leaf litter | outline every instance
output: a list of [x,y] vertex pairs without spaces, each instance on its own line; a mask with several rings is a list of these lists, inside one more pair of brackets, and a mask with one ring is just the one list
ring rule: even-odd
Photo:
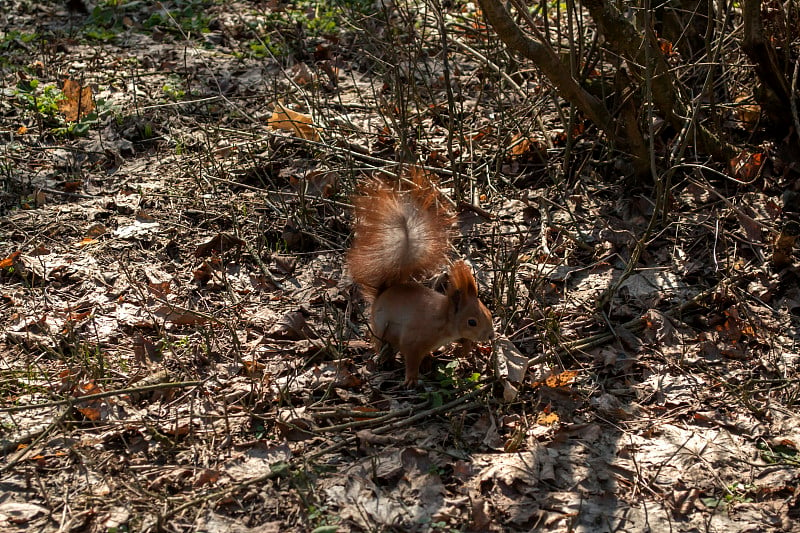
[[[56,139],[37,127],[34,113],[3,101],[5,131],[21,132],[2,149],[17,171],[11,183],[25,199],[4,210],[0,282],[2,406],[0,528],[46,530],[217,531],[401,530],[550,531],[793,531],[798,519],[798,319],[797,258],[791,231],[782,240],[777,270],[769,266],[781,199],[756,190],[738,196],[719,185],[695,180],[675,193],[671,230],[649,238],[640,267],[623,280],[632,249],[644,230],[651,206],[587,168],[581,180],[554,187],[545,179],[552,140],[510,128],[504,145],[491,107],[475,95],[481,63],[465,53],[454,57],[466,104],[474,109],[464,161],[498,154],[501,172],[524,184],[493,191],[462,217],[485,294],[504,286],[492,307],[507,329],[495,349],[458,358],[449,348],[439,353],[426,375],[427,391],[404,391],[399,361],[377,361],[369,352],[362,308],[341,270],[349,231],[345,194],[354,178],[392,172],[406,132],[395,129],[396,116],[405,116],[424,163],[449,176],[447,108],[416,101],[401,109],[373,68],[386,52],[369,39],[296,36],[297,67],[285,73],[280,62],[247,54],[262,49],[246,37],[260,21],[250,2],[203,3],[213,14],[206,31],[176,39],[167,18],[141,32],[153,13],[132,3],[117,38],[90,43],[61,34],[55,26],[85,23],[56,3],[10,10],[2,31],[39,27],[57,42],[42,78],[55,84],[59,67],[69,73],[59,109],[68,123],[99,115],[86,135]],[[444,67],[439,57],[408,55],[397,66],[399,79],[442,92]],[[730,164],[738,180],[765,175],[761,153],[744,153]],[[606,289],[622,280],[605,309],[595,308]],[[503,278],[502,261],[513,261],[517,278]],[[557,134],[559,124],[552,109],[542,117]],[[514,101],[519,110],[536,101]]]

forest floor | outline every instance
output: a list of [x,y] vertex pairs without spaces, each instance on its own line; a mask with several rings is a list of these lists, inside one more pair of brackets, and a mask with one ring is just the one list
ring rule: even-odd
[[[792,162],[770,159],[747,181],[695,169],[673,175],[666,209],[656,212],[654,187],[625,180],[626,161],[602,157],[598,131],[571,123],[532,68],[509,77],[505,50],[490,38],[470,3],[438,12],[425,3],[383,10],[371,2],[268,2],[230,1],[98,2],[83,14],[80,3],[6,1],[0,21],[0,334],[0,531],[669,531],[800,531],[800,291],[798,250],[776,259],[773,243],[800,186]],[[473,265],[500,339],[463,358],[446,346],[423,371],[423,387],[404,389],[402,361],[377,362],[367,342],[365,310],[343,267],[352,221],[348,204],[359,180],[398,173],[400,160],[426,167],[459,212],[456,251]],[[448,27],[450,55],[443,61],[441,27]]]

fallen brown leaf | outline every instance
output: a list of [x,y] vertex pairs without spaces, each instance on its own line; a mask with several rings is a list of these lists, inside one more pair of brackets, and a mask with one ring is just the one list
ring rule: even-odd
[[95,108],[92,96],[92,91],[90,87],[83,87],[77,82],[70,79],[66,79],[62,91],[65,98],[58,103],[59,109],[64,116],[67,122],[76,122],[91,113]]
[[317,130],[313,125],[313,121],[311,116],[296,112],[286,107],[280,102],[276,102],[273,113],[267,123],[272,128],[291,132],[296,136],[304,139],[315,140],[319,140],[319,134]]

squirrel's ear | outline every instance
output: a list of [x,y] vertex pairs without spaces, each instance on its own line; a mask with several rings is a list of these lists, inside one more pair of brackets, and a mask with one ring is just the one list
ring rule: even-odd
[[452,265],[450,271],[450,287],[463,292],[468,296],[477,297],[477,285],[471,270],[467,264],[463,260],[459,260]]

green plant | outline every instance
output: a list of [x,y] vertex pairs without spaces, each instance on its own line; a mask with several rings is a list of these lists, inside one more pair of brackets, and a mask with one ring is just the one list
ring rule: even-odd
[[764,461],[771,464],[775,464],[779,463],[788,464],[796,466],[800,466],[800,452],[796,449],[794,447],[782,444],[772,445],[761,441],[756,447],[761,451],[761,456]]
[[252,429],[252,433],[256,439],[266,439],[270,436],[265,426],[262,422],[255,425]]
[[170,10],[162,9],[154,11],[150,16],[142,25],[148,29],[158,28],[164,31],[184,35],[206,33],[210,31],[208,25],[210,21],[210,17],[204,13],[207,11],[209,2],[201,0],[197,0],[187,2],[179,8]]
[[714,496],[702,498],[703,504],[712,509],[724,509],[727,505],[735,503],[750,503],[754,501],[753,495],[756,489],[754,485],[750,484],[746,484],[738,482],[731,485],[725,488],[725,493],[720,496]]
[[[281,56],[293,51],[311,52],[308,48],[313,47],[315,43],[306,41],[305,37],[309,37],[313,40],[328,36],[335,36],[341,33],[348,25],[347,21],[358,16],[366,16],[374,11],[372,2],[367,0],[323,0],[318,2],[311,0],[299,0],[286,8],[269,12],[264,22],[267,33],[248,44],[250,55],[259,58],[271,55]],[[252,30],[258,31],[257,27]]]
[[437,366],[437,380],[442,388],[471,389],[475,387],[480,380],[481,376],[480,373],[473,373],[466,377],[461,377],[456,374],[458,363],[457,361],[451,361],[442,368]]
[[180,86],[180,81],[173,78],[172,76],[169,81],[162,86],[162,91],[171,99],[175,101],[182,100],[185,96],[185,92]]
[[55,118],[59,110],[58,103],[66,98],[55,85],[51,84],[45,86],[39,90],[40,81],[35,79],[20,81],[14,91],[15,98],[29,110],[48,118]]
[[31,73],[35,70],[30,64],[30,60],[31,50],[36,43],[42,40],[42,36],[38,33],[33,32],[29,33],[16,30],[12,30],[5,33],[0,32],[0,66],[9,67],[13,67],[13,70],[21,70],[25,72]]
[[93,111],[80,120],[75,122],[64,122],[60,125],[52,128],[51,131],[54,135],[65,137],[80,137],[86,135],[93,125],[97,123],[99,117],[97,112]]
[[88,38],[97,41],[111,41],[117,36],[117,32],[113,31],[113,30],[94,25],[86,25],[83,30],[84,35]]
[[65,121],[59,109],[59,103],[66,99],[62,91],[53,84],[49,84],[42,87],[40,81],[36,79],[27,79],[19,82],[13,93],[17,101],[27,110],[40,116],[53,134],[60,136],[83,136],[98,122],[99,118],[112,111],[111,107],[102,99],[97,99],[93,110],[79,120],[71,122]]
[[0,38],[0,51],[6,51],[12,48],[15,43],[23,44],[24,45],[34,42],[40,35],[37,33],[28,33],[15,30],[11,30]]
[[473,373],[466,377],[457,376],[458,361],[452,361],[443,366],[436,365],[436,375],[435,379],[438,383],[440,388],[432,391],[426,392],[425,396],[429,399],[433,407],[437,407],[443,405],[445,401],[451,399],[456,391],[463,390],[469,390],[476,387],[481,378],[480,373]]
[[122,4],[117,0],[105,0],[105,2],[98,3],[93,9],[87,21],[83,28],[83,34],[89,39],[101,41],[110,41],[116,38],[119,33],[124,30],[123,20],[126,15],[128,10],[134,7],[136,3]]
[[15,403],[20,395],[27,395],[31,396],[39,394],[46,395],[51,390],[48,386],[48,376],[44,375],[35,366],[29,366],[25,369],[10,369],[0,372],[0,397],[8,399],[14,399]]
[[435,522],[430,522],[430,530],[435,531],[440,531],[450,533],[456,533],[462,530],[454,528],[449,525],[444,521],[439,521]]
[[331,514],[329,509],[326,505],[318,506],[311,504],[308,508],[308,521],[317,526],[313,529],[313,533],[325,533],[329,531],[337,531],[337,526],[336,525],[339,521],[338,517]]
[[282,46],[272,43],[269,36],[264,36],[261,40],[252,42],[247,45],[250,51],[250,55],[255,58],[262,59],[272,56],[279,56],[283,54]]

